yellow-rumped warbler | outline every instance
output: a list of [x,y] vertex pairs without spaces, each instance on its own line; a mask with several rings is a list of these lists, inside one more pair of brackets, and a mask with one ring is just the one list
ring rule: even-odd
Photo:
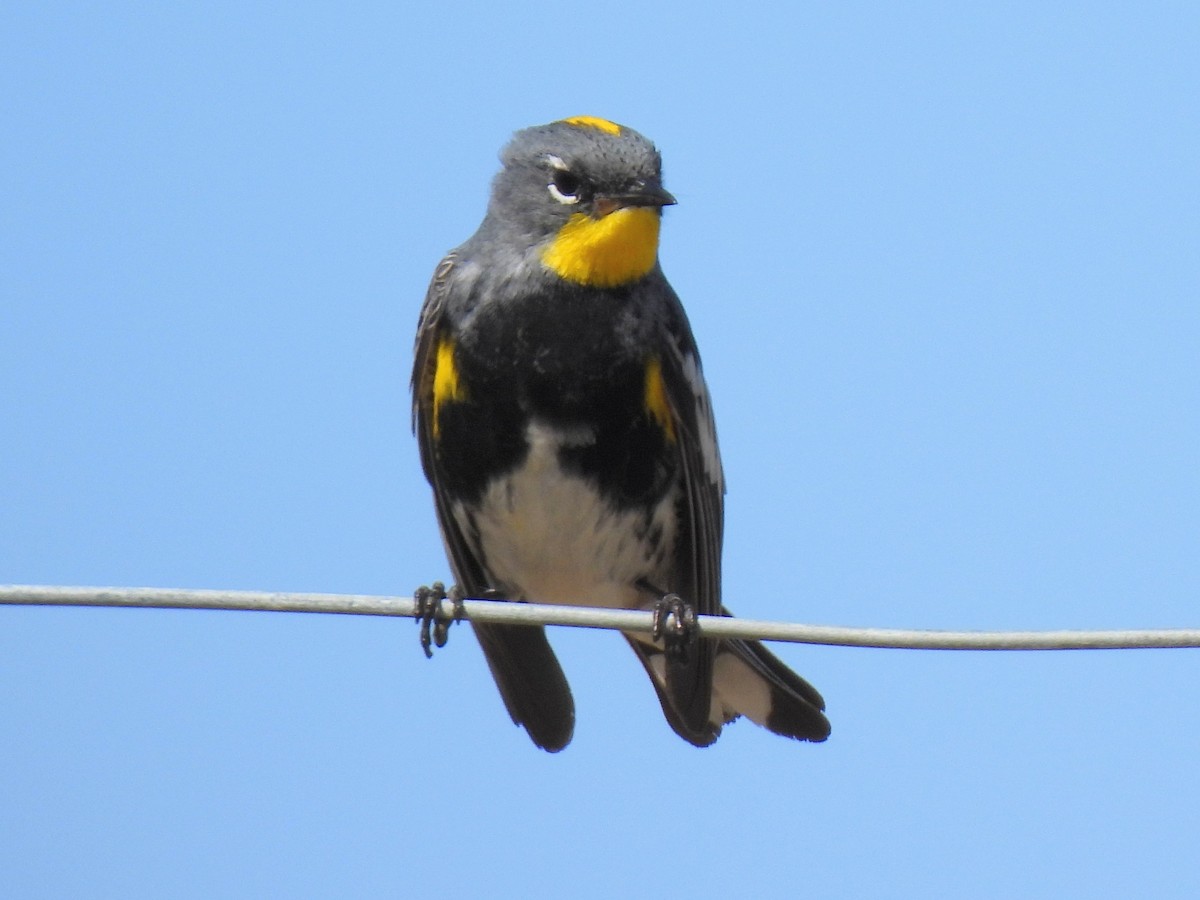
[[[724,482],[707,388],[686,314],[657,263],[661,208],[676,201],[662,186],[660,155],[652,143],[635,131],[596,117],[577,117],[519,131],[502,152],[486,216],[477,232],[438,265],[420,315],[413,376],[414,424],[425,473],[433,488],[440,527],[461,596],[655,610],[675,628],[659,628],[656,637],[625,635],[652,680],[670,727],[693,745],[708,746],[740,714],[783,736],[820,742],[830,734],[820,694],[756,641],[697,639],[688,624],[696,614],[727,615],[720,600]],[[473,625],[509,713],[539,747],[556,752],[572,739],[575,711],[570,689],[541,626]]]

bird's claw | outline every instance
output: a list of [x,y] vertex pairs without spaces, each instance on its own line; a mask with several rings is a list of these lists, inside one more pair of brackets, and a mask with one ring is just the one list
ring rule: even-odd
[[[420,644],[427,658],[432,658],[432,646],[444,647],[448,639],[448,632],[450,625],[461,619],[464,611],[463,602],[464,597],[457,585],[451,586],[449,593],[442,582],[433,582],[432,586],[420,586],[414,593],[414,600],[416,605],[415,620],[420,626]],[[441,600],[449,599],[453,606],[453,613],[448,616],[443,613]]]
[[661,597],[654,606],[652,636],[657,641],[661,641],[669,659],[680,662],[686,662],[691,648],[697,637],[697,620],[694,608],[677,594],[670,593]]

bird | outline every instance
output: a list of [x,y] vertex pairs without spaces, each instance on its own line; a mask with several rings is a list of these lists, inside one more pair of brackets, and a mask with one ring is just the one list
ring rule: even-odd
[[[656,690],[666,721],[680,737],[699,748],[713,743],[727,724],[742,715],[776,734],[803,741],[824,741],[831,732],[820,693],[757,641],[697,638],[695,615],[730,615],[721,600],[724,479],[710,399],[695,341],[683,306],[662,272],[658,255],[663,209],[677,202],[663,185],[661,155],[651,140],[630,128],[596,116],[576,116],[517,131],[502,150],[485,216],[474,235],[443,258],[434,271],[419,317],[412,375],[413,427],[459,597],[656,611],[654,635],[624,634]],[[538,748],[557,753],[572,740],[576,713],[569,685],[542,626],[471,623],[508,713]],[[417,600],[428,601],[430,588],[420,588]]]

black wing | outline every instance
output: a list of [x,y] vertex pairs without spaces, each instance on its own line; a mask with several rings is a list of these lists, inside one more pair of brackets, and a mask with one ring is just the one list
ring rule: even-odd
[[[709,396],[694,341],[681,305],[664,281],[674,313],[664,326],[661,368],[672,413],[682,484],[673,589],[701,615],[721,615],[721,566],[724,481]],[[711,743],[720,732],[721,722],[711,722],[713,670],[718,644],[701,639],[685,661],[667,659],[665,689],[659,691],[663,706],[669,722],[681,736],[700,747]],[[636,648],[649,669],[649,661],[640,648]]]
[[[525,728],[536,745],[553,753],[564,748],[572,738],[575,714],[570,688],[542,627],[472,624],[512,721]],[[445,309],[454,285],[456,258],[452,252],[437,267],[421,312],[415,346],[411,387],[413,398],[413,429],[418,441],[423,469],[432,487],[440,530],[456,581],[468,597],[487,596],[494,587],[473,547],[452,512],[452,502],[439,475],[438,450],[433,432],[433,389],[437,363],[437,346],[447,332]]]
[[[693,606],[700,615],[731,615],[721,603],[721,561],[724,483],[711,404],[692,336],[680,309],[675,330],[667,329],[671,351],[663,360],[662,368],[675,418],[681,466],[684,474],[685,495],[676,563],[685,580],[690,579]],[[712,743],[720,733],[723,720],[749,711],[738,707],[716,711],[715,721],[710,721],[714,662],[719,654],[729,654],[768,690],[769,710],[759,724],[776,733],[796,739],[822,741],[831,733],[820,694],[757,641],[701,641],[699,659],[684,666],[667,664],[666,690],[656,684],[669,722],[680,735],[700,747]],[[652,667],[644,646],[634,645],[648,670]],[[728,685],[722,685],[722,694],[730,693]],[[732,693],[736,703],[736,685]]]

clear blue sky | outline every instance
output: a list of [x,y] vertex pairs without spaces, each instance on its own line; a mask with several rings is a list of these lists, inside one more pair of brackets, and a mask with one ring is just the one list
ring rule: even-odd
[[[689,309],[712,387],[729,484],[725,595],[740,615],[831,624],[963,629],[1200,625],[1200,14],[1193,3],[857,4],[661,5],[361,4],[12,4],[0,13],[0,582],[401,593],[448,573],[408,424],[407,382],[416,316],[433,265],[478,224],[499,147],[516,128],[574,114],[603,115],[641,130],[660,145],[675,206],[665,216],[662,264]],[[779,652],[826,694],[834,735],[825,746],[793,744],[741,723],[703,752],[672,734],[635,659],[611,633],[554,633],[580,709],[574,744],[557,757],[540,753],[508,720],[468,630],[428,663],[409,621],[292,615],[0,608],[0,873],[11,897],[548,896],[1107,897],[1200,895],[1199,653],[958,654],[782,647]]]

